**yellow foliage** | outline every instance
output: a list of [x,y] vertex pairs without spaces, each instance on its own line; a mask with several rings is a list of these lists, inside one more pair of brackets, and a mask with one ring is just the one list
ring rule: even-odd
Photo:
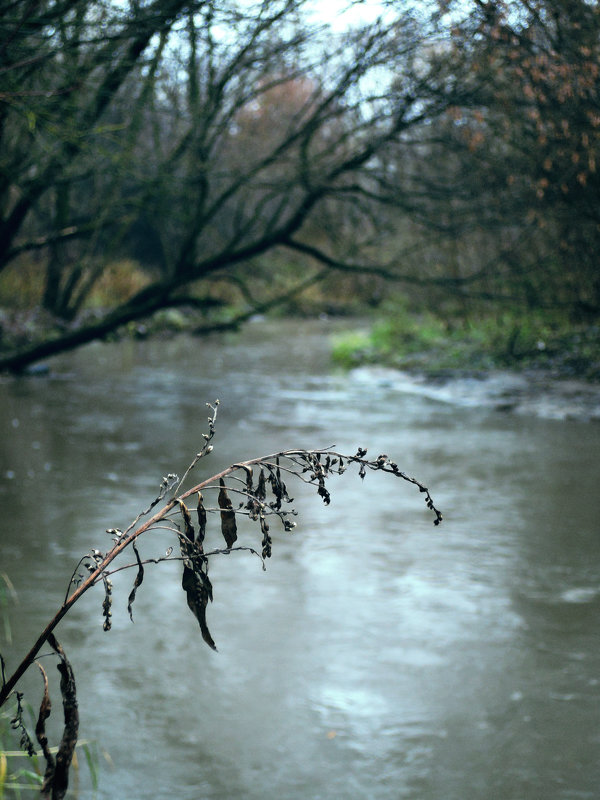
[[44,284],[44,268],[42,263],[32,259],[18,258],[0,274],[0,305],[15,310],[25,310],[39,305],[42,297]]
[[86,307],[106,307],[126,300],[144,287],[150,281],[147,273],[141,268],[137,262],[130,260],[120,260],[109,265],[96,283],[86,303]]

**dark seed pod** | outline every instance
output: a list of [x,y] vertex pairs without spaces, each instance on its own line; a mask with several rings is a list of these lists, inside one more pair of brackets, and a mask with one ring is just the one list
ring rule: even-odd
[[103,628],[104,631],[110,631],[112,624],[111,622],[112,612],[111,608],[112,604],[112,583],[110,579],[105,577],[104,579],[105,595],[102,605],[103,615],[104,619]]
[[260,523],[261,531],[263,535],[262,544],[262,557],[265,559],[271,557],[272,551],[272,539],[269,533],[269,525],[263,514],[261,514],[260,519]]
[[23,708],[22,706],[23,692],[16,692],[17,705],[16,714],[10,721],[10,725],[13,730],[19,730],[21,735],[20,738],[20,746],[30,757],[35,755],[35,749],[28,732],[23,719]]

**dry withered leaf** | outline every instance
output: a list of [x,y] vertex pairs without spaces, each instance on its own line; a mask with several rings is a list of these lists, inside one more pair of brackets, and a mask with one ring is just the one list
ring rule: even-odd
[[198,527],[197,543],[201,551],[202,549],[202,544],[205,538],[207,517],[206,511],[203,502],[203,497],[201,492],[198,492],[198,503],[197,507]]
[[265,472],[262,467],[259,476],[258,484],[256,488],[255,495],[258,500],[262,502],[266,499],[266,479]]
[[184,522],[184,532],[186,536],[189,540],[193,542],[195,538],[195,532],[192,523],[190,514],[188,508],[182,500],[178,500],[179,505]]
[[132,605],[136,596],[137,588],[142,584],[144,577],[144,569],[135,541],[131,544],[135,553],[138,565],[138,569],[132,590],[131,591],[128,598],[128,605],[127,607],[131,621],[133,622],[132,609]]
[[20,731],[20,747],[30,756],[35,755],[35,749],[31,740],[23,719],[23,712],[22,701],[24,696],[22,692],[15,692],[17,703],[17,708],[14,717],[10,720],[11,729]]
[[55,761],[50,749],[45,729],[45,721],[50,716],[51,710],[51,702],[48,687],[48,680],[47,675],[41,664],[36,663],[41,672],[44,686],[43,697],[40,706],[35,732],[37,740],[42,750],[46,765],[42,789],[42,793],[45,791],[44,787],[50,787],[55,767]]
[[226,543],[227,547],[231,548],[237,539],[237,529],[235,513],[232,509],[232,504],[226,490],[224,481],[221,477],[220,482],[220,489],[218,497],[218,504],[221,510],[221,531]]
[[60,687],[63,700],[64,719],[65,723],[62,738],[58,749],[54,771],[51,781],[52,800],[63,800],[66,794],[68,786],[68,774],[78,737],[79,717],[75,683],[73,671],[63,649],[54,636],[50,634],[47,639],[50,645],[60,657],[61,660],[57,666],[61,676]]
[[198,621],[200,626],[202,638],[213,650],[217,650],[215,643],[212,638],[206,622],[206,609],[209,599],[212,599],[212,587],[209,579],[205,572],[199,573],[188,566],[184,565],[182,580],[182,587],[186,593],[187,602],[188,606]]

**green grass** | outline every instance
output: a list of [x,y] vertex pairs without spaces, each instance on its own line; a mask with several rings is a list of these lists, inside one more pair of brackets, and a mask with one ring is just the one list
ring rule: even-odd
[[371,335],[368,331],[359,330],[335,335],[332,337],[333,346],[333,357],[335,362],[341,366],[347,368],[351,368],[361,363],[369,362],[376,357],[376,351],[372,341]]
[[430,313],[412,314],[400,305],[392,313],[388,312],[384,319],[374,322],[370,331],[357,331],[335,337],[333,344],[333,359],[345,368],[367,363],[379,363],[404,369],[430,373],[442,370],[547,369],[560,376],[600,381],[600,326],[576,326],[550,314],[505,312],[462,320],[458,317],[443,319]]
[[[39,793],[45,768],[45,763],[40,751],[30,758],[25,751],[15,748],[19,735],[12,729],[10,712],[0,712],[0,800],[7,798],[33,797],[33,792]],[[82,752],[89,772],[92,791],[96,792],[99,784],[99,762],[98,749],[94,743],[83,740],[77,744],[73,759],[73,768],[76,774],[80,767],[81,756],[76,755]],[[35,716],[32,707],[27,704],[26,708],[31,718],[31,729],[35,724]],[[56,754],[58,747],[50,747],[51,753]]]

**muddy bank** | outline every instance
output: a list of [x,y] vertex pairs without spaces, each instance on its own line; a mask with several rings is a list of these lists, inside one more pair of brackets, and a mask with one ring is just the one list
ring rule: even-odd
[[351,374],[353,380],[402,392],[420,395],[441,402],[466,407],[483,407],[506,413],[530,415],[548,419],[590,421],[600,422],[600,384],[567,378],[558,378],[543,370],[516,372],[500,370],[473,371],[459,370],[441,370],[426,373],[400,370],[381,366],[363,366],[352,369]]

